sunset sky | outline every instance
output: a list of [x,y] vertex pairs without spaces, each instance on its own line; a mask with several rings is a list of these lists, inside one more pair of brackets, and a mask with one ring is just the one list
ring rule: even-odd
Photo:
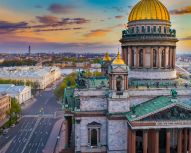
[[[0,52],[27,52],[28,47],[30,44],[33,52],[77,52],[75,53],[84,52],[116,52],[120,45],[119,40],[121,37],[121,32],[124,28],[124,26],[128,21],[128,15],[131,9],[139,0],[0,0]],[[160,0],[167,7],[171,14],[172,29],[173,28],[177,29],[177,36],[180,41],[177,45],[177,52],[191,52],[191,0]]]

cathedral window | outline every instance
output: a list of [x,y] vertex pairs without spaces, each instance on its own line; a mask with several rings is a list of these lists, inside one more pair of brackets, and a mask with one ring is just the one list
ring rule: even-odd
[[143,50],[142,48],[139,52],[139,67],[143,67]]
[[100,135],[101,137],[100,132],[101,124],[96,122],[91,122],[93,123],[89,123],[88,126],[88,145],[92,147],[99,147],[100,145]]
[[164,27],[164,33],[166,33],[166,27]]
[[132,29],[132,33],[134,33],[134,26]]
[[157,52],[154,48],[153,53],[153,67],[157,67]]
[[131,66],[134,67],[134,56],[135,52],[136,51],[132,50],[131,59]]
[[158,31],[160,34],[161,32],[161,26],[159,26]]
[[153,32],[156,32],[156,26],[153,27]]
[[162,51],[161,60],[161,66],[164,67],[165,67],[165,50]]
[[116,80],[116,87],[117,91],[122,91],[122,80],[123,80],[121,76],[118,76]]
[[147,32],[150,33],[150,26],[147,26]]
[[142,28],[142,33],[145,33],[145,30],[143,25]]

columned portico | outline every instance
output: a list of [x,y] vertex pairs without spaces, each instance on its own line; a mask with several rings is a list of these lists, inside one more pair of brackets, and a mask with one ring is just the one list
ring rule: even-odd
[[147,153],[148,151],[148,130],[144,130],[143,133],[143,153]]
[[169,129],[167,129],[166,134],[166,153],[170,153],[170,149],[171,145],[170,143],[171,143],[170,139],[171,141],[171,134]]
[[[178,129],[174,128],[172,129],[153,129],[141,130],[143,134],[142,141],[142,149],[141,149],[143,153],[170,153],[174,151],[174,152],[181,153],[186,153],[191,151],[191,132],[190,128]],[[128,137],[127,141],[128,143],[127,147],[128,153],[136,153],[136,148],[138,148],[139,147],[135,145],[138,144],[138,140],[136,136],[136,131],[138,130],[132,130],[129,126],[128,131]],[[176,141],[177,141],[176,146],[173,146],[171,140]],[[175,133],[178,135],[174,135],[172,134],[173,130],[174,130],[178,131]],[[165,141],[165,145],[162,146],[160,145],[164,143]],[[159,134],[162,131],[166,131],[161,133],[163,135]]]

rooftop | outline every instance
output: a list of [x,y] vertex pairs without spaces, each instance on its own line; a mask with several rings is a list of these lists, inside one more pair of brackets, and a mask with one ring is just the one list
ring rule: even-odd
[[26,88],[29,88],[26,86],[17,86],[13,84],[0,84],[0,93],[6,93],[12,95],[16,95],[20,93]]
[[128,120],[130,121],[134,121],[140,119],[140,118],[148,116],[150,114],[152,114],[156,112],[171,106],[177,105],[175,104],[181,105],[185,107],[189,107],[190,109],[190,105],[188,105],[184,103],[178,103],[177,100],[170,97],[162,96],[160,96],[148,101],[137,105],[132,107],[130,111],[125,114]]
[[44,67],[30,66],[26,66],[24,67],[6,67],[0,68],[0,78],[15,78],[15,79],[19,77],[20,79],[20,77],[25,78],[37,78],[46,76],[48,74],[54,70],[58,70],[59,69],[55,67],[51,68],[53,67]]

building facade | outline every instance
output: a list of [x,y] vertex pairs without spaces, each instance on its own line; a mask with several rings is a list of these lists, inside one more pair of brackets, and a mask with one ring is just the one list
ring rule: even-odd
[[79,72],[76,81],[76,89],[69,86],[65,89],[63,101],[63,108],[65,112],[66,124],[66,135],[65,148],[75,148],[74,152],[83,153],[89,153],[91,152],[100,153],[184,153],[191,152],[191,86],[189,80],[185,79],[181,79],[177,77],[175,68],[176,60],[176,45],[177,39],[175,30],[171,29],[170,16],[168,11],[164,5],[158,0],[141,0],[132,10],[129,16],[128,27],[122,33],[122,37],[120,40],[122,48],[122,58],[119,52],[115,58],[105,61],[106,55],[103,60],[102,71],[105,75],[101,77],[85,77],[84,72]]
[[11,101],[10,97],[6,94],[0,94],[0,121],[3,121],[7,116],[7,112],[10,110],[11,106]]
[[0,84],[0,93],[5,93],[9,95],[10,97],[15,98],[18,100],[19,104],[22,104],[26,102],[32,98],[31,87],[27,86],[19,86],[12,84]]
[[22,67],[6,67],[0,68],[0,79],[11,80],[20,80],[25,82],[29,81],[33,82],[37,84],[37,88],[40,89],[44,89],[53,83],[58,79],[61,77],[61,72],[59,68],[55,67],[50,67],[32,66],[24,66]]

